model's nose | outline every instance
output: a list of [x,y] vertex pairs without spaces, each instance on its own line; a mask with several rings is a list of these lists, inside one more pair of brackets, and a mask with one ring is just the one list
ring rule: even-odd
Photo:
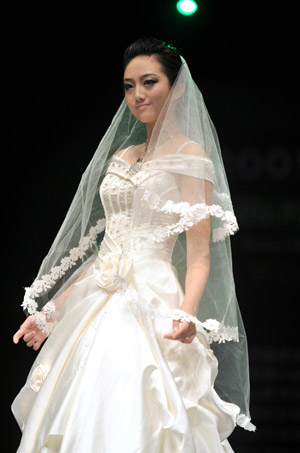
[[143,88],[139,86],[136,86],[135,91],[135,97],[137,102],[140,102],[144,100],[145,98],[143,91]]

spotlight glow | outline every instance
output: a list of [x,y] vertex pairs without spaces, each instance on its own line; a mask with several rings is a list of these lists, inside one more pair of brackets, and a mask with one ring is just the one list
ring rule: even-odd
[[193,0],[182,0],[178,1],[176,6],[178,11],[182,14],[185,15],[191,15],[195,13],[197,11],[198,7],[197,3]]

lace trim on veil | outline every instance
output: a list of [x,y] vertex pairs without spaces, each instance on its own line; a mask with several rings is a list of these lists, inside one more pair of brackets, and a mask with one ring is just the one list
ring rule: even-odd
[[[171,318],[183,321],[193,322],[206,331],[204,331],[209,343],[216,341],[220,343],[225,343],[225,341],[239,341],[238,327],[225,326],[223,322],[220,322],[214,319],[208,319],[204,322],[202,322],[197,318],[177,308],[177,309],[170,310],[165,306],[155,307],[146,299],[141,300],[141,295],[134,289],[123,287],[119,291],[125,298],[126,301],[138,320],[143,324],[151,324],[151,319],[160,317],[163,318]],[[237,417],[236,422],[237,425],[249,431],[255,431],[256,427],[252,424],[249,416],[240,413]]]
[[153,235],[150,234],[152,240],[159,242],[164,240],[173,234],[177,234],[187,230],[192,226],[211,215],[218,218],[224,222],[223,226],[218,228],[214,228],[212,234],[213,242],[217,242],[223,240],[230,235],[233,235],[238,229],[238,224],[235,215],[229,210],[224,211],[220,205],[207,205],[204,203],[197,203],[192,205],[188,202],[180,202],[176,203],[171,200],[169,200],[163,203],[158,195],[153,193],[149,190],[145,190],[142,200],[149,202],[149,207],[154,210],[170,214],[180,214],[180,219],[177,223],[170,225],[156,228]]
[[[149,208],[169,214],[173,213],[181,215],[179,221],[171,225],[157,227],[152,234],[149,234],[147,240],[151,242],[162,242],[171,235],[180,233],[187,230],[192,226],[211,215],[218,218],[224,222],[223,226],[218,228],[214,228],[212,233],[213,237],[213,242],[224,240],[227,236],[232,235],[238,230],[238,226],[236,218],[230,210],[224,211],[220,205],[207,205],[204,203],[191,204],[187,202],[180,202],[176,203],[171,200],[163,203],[158,195],[153,193],[146,189],[142,199],[149,202]],[[95,243],[97,236],[105,227],[106,219],[104,218],[99,220],[95,226],[90,228],[88,235],[84,237],[80,240],[79,246],[70,250],[69,256],[62,258],[59,265],[53,267],[49,273],[34,281],[31,287],[25,288],[25,295],[21,306],[26,309],[38,326],[45,334],[49,335],[56,324],[51,321],[51,316],[55,313],[56,309],[55,304],[51,301],[46,304],[41,312],[37,311],[38,305],[34,299],[40,296],[43,292],[52,288],[58,279],[64,275],[69,269],[75,265],[79,258],[83,257],[88,249]],[[212,341],[232,340],[236,336],[234,332],[228,331],[232,328],[223,326],[219,329],[217,334],[212,334]]]
[[40,279],[36,279],[33,283],[31,287],[26,287],[24,299],[21,305],[23,309],[28,311],[40,330],[47,335],[49,335],[55,326],[55,322],[51,322],[51,317],[56,310],[55,303],[50,301],[43,308],[41,312],[37,311],[38,305],[35,300],[35,298],[40,296],[43,292],[52,288],[58,279],[62,277],[69,269],[75,265],[79,258],[82,258],[95,242],[98,234],[105,228],[106,220],[105,218],[98,220],[96,225],[90,228],[87,236],[82,237],[77,247],[70,250],[69,256],[62,258],[59,265],[52,267],[50,273],[43,275]]
[[214,319],[208,319],[204,322],[201,322],[198,318],[191,315],[179,309],[175,309],[163,316],[171,317],[175,320],[185,321],[189,322],[193,322],[197,325],[199,325],[207,330],[206,335],[207,333],[208,341],[210,344],[214,342],[223,343],[227,341],[233,341],[238,342],[239,340],[238,327],[227,326],[222,322],[220,322]]
[[[178,222],[171,225],[157,227],[152,234],[148,234],[148,241],[161,242],[171,235],[180,233],[188,229],[210,215],[217,217],[225,223],[222,227],[213,229],[213,242],[224,240],[227,236],[232,235],[238,230],[238,226],[236,218],[231,211],[224,211],[220,205],[211,205],[209,206],[204,203],[200,203],[192,205],[187,202],[174,203],[171,199],[163,203],[158,195],[146,190],[142,199],[149,202],[149,208],[163,212],[179,214],[180,218]],[[41,312],[37,312],[37,305],[35,298],[40,296],[45,291],[51,289],[58,279],[64,275],[69,269],[75,265],[79,258],[83,257],[88,249],[95,243],[97,235],[104,229],[107,220],[104,218],[99,220],[95,226],[90,228],[88,235],[81,239],[78,247],[71,249],[68,257],[63,257],[59,265],[52,268],[49,274],[45,274],[41,278],[34,281],[31,287],[25,288],[25,295],[21,306],[26,309],[38,326],[45,334],[49,335],[53,329],[55,325],[50,319],[53,314],[56,310],[55,304],[51,301],[46,304]],[[232,333],[227,330],[231,328],[223,326],[213,341],[220,341],[232,339]]]

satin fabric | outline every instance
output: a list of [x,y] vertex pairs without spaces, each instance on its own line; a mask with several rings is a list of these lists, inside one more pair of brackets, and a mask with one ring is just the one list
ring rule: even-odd
[[[37,357],[25,386],[13,404],[13,412],[23,432],[19,453],[39,452],[82,453],[115,453],[121,449],[123,453],[144,452],[159,452],[214,453],[226,451],[220,442],[228,437],[234,428],[239,408],[220,399],[212,386],[217,373],[217,361],[207,342],[205,333],[198,326],[197,335],[190,345],[163,338],[164,334],[172,330],[172,318],[154,318],[146,324],[143,313],[138,315],[138,309],[133,309],[122,293],[108,294],[97,285],[94,271],[92,267],[84,279],[76,284],[65,305],[63,317]],[[182,300],[182,294],[171,264],[159,259],[141,257],[134,262],[135,271],[128,290],[134,290],[157,307],[177,308]],[[33,371],[40,365],[49,371],[38,392],[34,391],[30,385]]]
[[[172,331],[173,319],[167,316],[170,311],[179,307],[183,300],[184,295],[171,261],[173,237],[165,243],[159,243],[147,248],[134,248],[135,240],[141,232],[147,235],[147,225],[139,225],[123,233],[113,235],[117,213],[107,210],[107,228],[98,257],[88,270],[84,278],[75,284],[61,311],[57,325],[36,358],[25,385],[13,403],[12,410],[23,433],[18,453],[71,453],[149,453],[221,453],[232,451],[227,439],[235,427],[240,410],[236,405],[221,400],[213,387],[218,370],[218,362],[209,346],[207,335],[201,326],[197,324],[197,334],[190,345],[164,338],[164,334]],[[128,260],[124,268],[127,280],[115,288],[103,277],[112,262],[105,258],[121,251],[126,244],[131,244]],[[130,219],[130,198],[127,193],[130,182],[123,179],[120,187],[127,191],[123,199],[122,219],[125,215]],[[106,195],[102,192],[103,204],[113,206],[108,195],[116,192],[108,187]],[[100,260],[104,260],[104,268],[99,272]]]

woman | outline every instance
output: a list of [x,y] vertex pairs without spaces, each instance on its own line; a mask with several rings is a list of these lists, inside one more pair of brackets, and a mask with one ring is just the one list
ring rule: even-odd
[[80,185],[62,226],[32,286],[26,289],[23,306],[29,315],[13,338],[16,344],[22,336],[27,345],[37,350],[48,336],[33,365],[25,385],[13,403],[12,410],[23,432],[19,452],[153,452],[217,452],[232,451],[227,439],[237,424],[254,431],[249,415],[249,385],[246,338],[235,295],[231,263],[229,236],[238,229],[231,202],[217,137],[199,91],[191,77],[186,63],[174,48],[154,39],[140,39],[127,48],[124,57],[124,100],[82,178]]

